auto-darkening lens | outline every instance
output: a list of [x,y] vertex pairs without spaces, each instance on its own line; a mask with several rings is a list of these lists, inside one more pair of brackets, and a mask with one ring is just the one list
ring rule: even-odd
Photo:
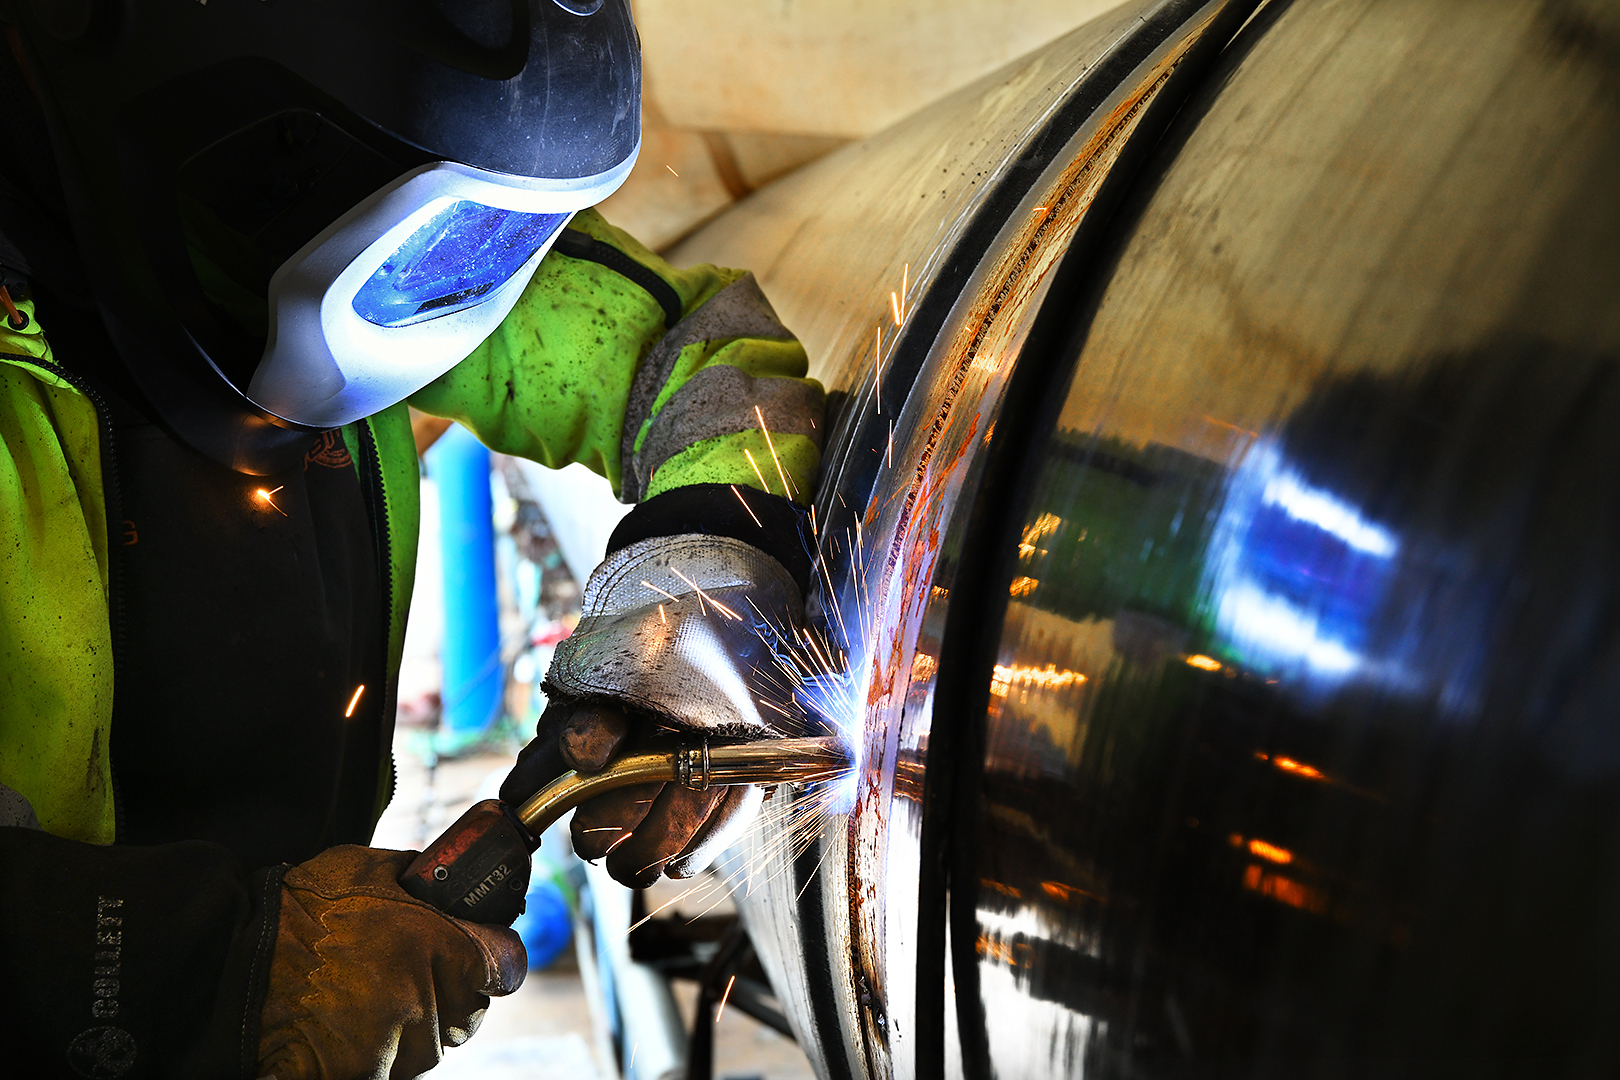
[[358,291],[351,303],[357,315],[384,328],[410,325],[475,306],[509,280],[569,218],[567,213],[519,213],[464,200],[449,204],[399,246]]

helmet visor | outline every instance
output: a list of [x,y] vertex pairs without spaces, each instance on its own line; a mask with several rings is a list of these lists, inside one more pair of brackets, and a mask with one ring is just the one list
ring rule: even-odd
[[469,200],[458,200],[447,205],[396,248],[358,290],[351,303],[355,314],[379,327],[399,328],[447,315],[481,304],[523,268],[569,219],[569,213],[527,213],[488,206]]
[[337,427],[395,404],[447,372],[489,337],[519,300],[542,259],[573,214],[616,191],[634,163],[633,157],[607,175],[564,180],[494,174],[453,162],[437,162],[411,171],[353,208],[281,265],[269,283],[271,320],[265,352],[247,389],[247,397],[266,412],[308,427]]

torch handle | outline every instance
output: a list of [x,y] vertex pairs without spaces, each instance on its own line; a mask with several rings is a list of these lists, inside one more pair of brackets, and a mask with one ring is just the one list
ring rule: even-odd
[[627,755],[595,773],[565,772],[515,809],[493,798],[474,805],[412,862],[400,882],[409,894],[441,910],[471,921],[509,925],[523,912],[529,877],[530,857],[545,830],[572,808],[597,795],[633,784],[671,781],[702,791],[714,785],[797,782],[828,778],[847,768],[850,760],[841,740],[834,738],[771,739],[712,746],[705,742],[668,751]]

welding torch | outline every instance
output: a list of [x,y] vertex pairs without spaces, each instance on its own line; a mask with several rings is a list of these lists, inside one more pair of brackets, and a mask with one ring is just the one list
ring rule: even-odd
[[407,869],[400,883],[410,895],[460,919],[509,926],[524,910],[532,856],[547,828],[580,803],[605,792],[635,784],[670,781],[698,791],[721,785],[795,783],[831,778],[850,766],[848,753],[841,738],[826,737],[764,740],[714,745],[707,740],[664,751],[626,755],[595,773],[565,772],[516,808],[495,798],[476,803],[420,854]]

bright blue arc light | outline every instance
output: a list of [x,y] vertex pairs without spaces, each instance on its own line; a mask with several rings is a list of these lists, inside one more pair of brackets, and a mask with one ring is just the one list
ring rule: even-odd
[[1364,516],[1358,507],[1331,491],[1313,485],[1286,462],[1277,446],[1264,442],[1254,447],[1234,475],[1213,544],[1211,593],[1218,627],[1232,652],[1255,671],[1298,679],[1321,690],[1343,682],[1378,658],[1367,655],[1400,550],[1399,538],[1388,528]]
[[445,207],[401,244],[356,293],[351,305],[357,314],[373,324],[391,328],[415,324],[478,305],[516,274],[568,219],[568,213],[532,214],[494,208],[463,199]]

